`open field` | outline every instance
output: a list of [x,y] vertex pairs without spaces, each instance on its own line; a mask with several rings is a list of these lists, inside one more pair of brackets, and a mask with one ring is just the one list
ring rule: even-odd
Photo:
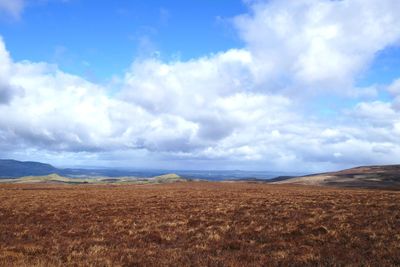
[[0,266],[78,266],[223,266],[316,265],[391,266],[400,265],[400,191],[365,190],[242,183],[185,182],[180,183],[153,185],[81,185],[35,184],[0,184]]

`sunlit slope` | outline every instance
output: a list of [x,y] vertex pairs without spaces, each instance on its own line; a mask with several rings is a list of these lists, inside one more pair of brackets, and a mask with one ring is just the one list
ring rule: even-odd
[[44,176],[28,176],[15,179],[0,179],[0,183],[51,183],[55,184],[59,183],[64,184],[157,184],[166,183],[183,182],[187,180],[175,174],[169,174],[158,176],[145,178],[131,177],[120,177],[116,178],[102,177],[90,177],[82,179],[80,178],[71,178],[65,177],[55,174],[52,174]]
[[273,184],[294,184],[307,185],[328,186],[351,187],[381,188],[387,188],[400,189],[400,165],[387,165],[383,166],[365,166],[334,172],[323,173],[293,178],[281,181],[274,182]]

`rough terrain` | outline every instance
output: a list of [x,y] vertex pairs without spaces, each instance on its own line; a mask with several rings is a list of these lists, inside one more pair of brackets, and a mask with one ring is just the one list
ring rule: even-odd
[[400,266],[400,191],[342,189],[314,187],[241,183],[186,182],[154,185],[90,185],[38,184],[0,184],[0,266],[279,266]]

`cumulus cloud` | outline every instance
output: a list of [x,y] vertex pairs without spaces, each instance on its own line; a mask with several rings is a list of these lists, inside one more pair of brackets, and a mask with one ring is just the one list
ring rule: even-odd
[[[107,86],[90,82],[80,77],[65,73],[53,65],[26,61],[14,63],[0,39],[0,114],[7,114],[0,117],[0,148],[11,155],[21,151],[56,153],[78,158],[111,159],[146,157],[166,162],[174,160],[174,167],[185,168],[188,161],[218,168],[218,162],[229,162],[230,166],[253,167],[260,169],[323,169],[369,163],[389,163],[400,156],[400,116],[395,100],[399,93],[397,81],[387,88],[393,95],[393,102],[384,102],[378,99],[375,87],[360,89],[353,85],[357,75],[364,71],[377,52],[398,41],[400,37],[400,18],[396,14],[400,4],[397,0],[374,1],[277,0],[250,2],[250,13],[236,17],[234,21],[245,46],[186,61],[164,62],[157,58],[141,58],[133,62],[113,92]],[[310,114],[306,111],[311,104],[326,93],[361,99],[366,94],[372,101],[361,100],[352,107],[345,110],[336,110],[337,117],[326,118],[323,114]],[[316,98],[303,97],[313,91],[319,92]]]
[[281,1],[257,1],[251,7],[251,13],[239,16],[235,20],[240,34],[245,41],[249,50],[257,61],[255,65],[255,71],[261,83],[269,79],[277,79],[286,82],[313,84],[335,88],[351,83],[356,75],[367,67],[375,54],[387,46],[399,41],[400,29],[400,22],[397,12],[400,8],[400,2],[395,0],[378,1],[374,0],[330,1],[326,0],[319,1],[301,0],[297,1],[283,0]]
[[9,103],[15,95],[21,94],[22,92],[21,88],[12,85],[9,78],[11,75],[11,60],[9,55],[4,45],[4,43],[0,36],[0,62],[2,63],[0,66],[0,105]]

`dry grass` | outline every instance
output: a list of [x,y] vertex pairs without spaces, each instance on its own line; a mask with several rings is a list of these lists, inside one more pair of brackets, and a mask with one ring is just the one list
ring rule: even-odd
[[192,266],[302,266],[306,265],[319,266],[400,266],[400,192],[370,190],[351,190],[238,183],[212,183],[190,182],[163,185],[98,186],[90,185],[0,185],[0,266]]

